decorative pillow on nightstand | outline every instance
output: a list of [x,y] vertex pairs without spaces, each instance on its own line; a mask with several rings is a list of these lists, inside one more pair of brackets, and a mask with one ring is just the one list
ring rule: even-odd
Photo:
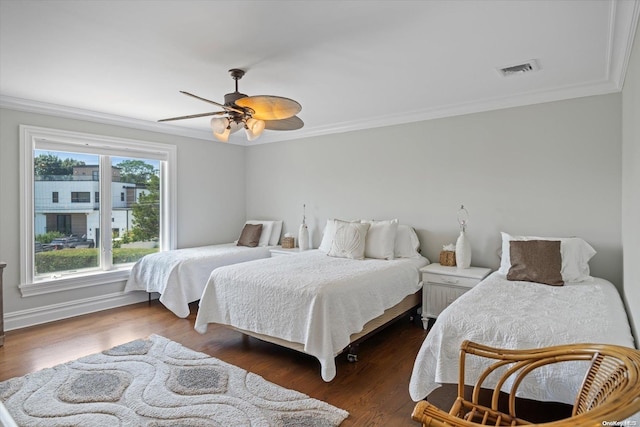
[[335,219],[335,234],[328,255],[334,257],[357,259],[364,259],[365,249],[366,235],[370,225],[366,223],[341,221]]

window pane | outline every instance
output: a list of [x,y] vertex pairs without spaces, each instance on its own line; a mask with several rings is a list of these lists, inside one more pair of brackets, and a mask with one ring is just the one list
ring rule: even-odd
[[141,258],[145,255],[159,250],[160,226],[160,161],[149,159],[112,157],[112,195],[112,217],[113,261],[114,265],[134,262]]
[[34,233],[35,239],[34,252],[34,275],[45,276],[71,272],[84,269],[96,269],[99,265],[99,258],[95,243],[94,231],[100,220],[99,208],[90,199],[91,192],[99,191],[99,180],[93,180],[92,171],[99,170],[99,156],[57,151],[34,150]]

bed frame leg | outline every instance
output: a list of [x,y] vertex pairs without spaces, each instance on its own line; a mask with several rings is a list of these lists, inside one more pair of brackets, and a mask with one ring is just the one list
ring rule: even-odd
[[352,363],[357,362],[358,358],[357,354],[358,350],[358,344],[351,344],[348,346],[347,359],[350,363]]

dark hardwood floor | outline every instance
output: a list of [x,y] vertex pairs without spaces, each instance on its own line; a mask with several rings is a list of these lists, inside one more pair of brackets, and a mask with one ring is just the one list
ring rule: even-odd
[[425,331],[407,318],[395,323],[360,345],[358,363],[349,363],[344,354],[337,356],[337,377],[328,384],[321,379],[319,362],[313,357],[251,338],[218,325],[210,325],[206,334],[201,335],[193,329],[198,304],[192,304],[190,317],[181,320],[155,300],[148,304],[144,303],[109,310],[43,325],[7,332],[4,347],[0,347],[0,381],[72,360],[153,334],[161,335],[194,350],[208,354],[257,374],[276,384],[296,390],[349,411],[350,415],[341,426],[418,426],[410,417],[414,404],[409,395],[408,384],[416,355],[426,335]]

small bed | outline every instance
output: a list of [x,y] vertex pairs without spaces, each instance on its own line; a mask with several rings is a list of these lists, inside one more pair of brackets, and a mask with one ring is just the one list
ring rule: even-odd
[[[409,388],[411,397],[415,402],[423,399],[443,384],[457,384],[460,345],[465,340],[500,348],[526,349],[573,343],[592,343],[613,344],[634,348],[634,341],[622,301],[614,285],[607,280],[589,276],[588,260],[596,253],[586,242],[577,238],[559,239],[509,235],[503,232],[502,261],[500,268],[455,301],[442,312],[428,334],[416,358]],[[572,405],[588,366],[581,362],[569,362],[538,369],[531,374],[520,387],[520,393],[516,396],[539,401],[558,402]],[[488,360],[467,359],[468,385],[473,385],[478,376],[488,365]],[[550,252],[549,247],[551,241],[557,243],[557,248]],[[541,273],[535,263],[540,263],[546,272]],[[550,260],[541,252],[552,253]],[[553,270],[553,279],[549,280],[549,270]],[[511,384],[507,384],[501,389],[506,392]],[[543,243],[513,243],[514,241]]]
[[282,227],[282,221],[250,221],[246,222],[237,242],[159,252],[145,256],[134,264],[124,290],[125,292],[134,291],[156,292],[160,294],[159,301],[180,318],[185,318],[190,314],[188,303],[199,300],[209,277],[212,271],[218,267],[270,257],[270,249],[277,245]]
[[[312,355],[320,361],[322,380],[331,381],[336,375],[335,357],[355,341],[386,323],[416,309],[420,304],[421,286],[419,269],[430,262],[418,253],[416,245],[401,257],[393,256],[403,251],[394,251],[394,240],[391,240],[391,259],[375,258],[353,259],[347,256],[336,256],[331,248],[325,253],[325,243],[331,239],[324,238],[320,248],[291,255],[218,268],[211,275],[202,296],[195,324],[195,330],[204,335],[210,322],[226,325],[245,334]],[[412,228],[400,226],[397,230],[398,240],[407,241],[410,246],[419,243]],[[371,232],[369,242],[375,241],[375,232]],[[339,225],[335,235],[337,241],[341,231]],[[347,224],[348,229],[360,226]],[[325,228],[325,236],[332,235]]]

